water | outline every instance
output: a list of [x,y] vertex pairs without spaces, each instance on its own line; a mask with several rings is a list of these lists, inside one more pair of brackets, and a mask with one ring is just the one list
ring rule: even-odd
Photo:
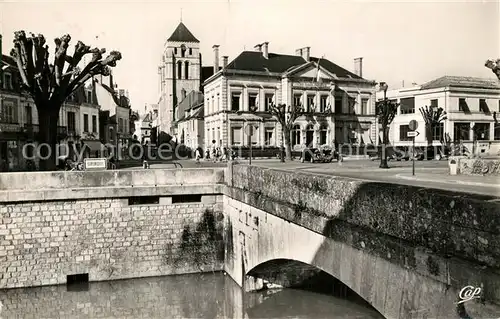
[[244,294],[231,278],[221,273],[215,273],[135,279],[106,282],[94,282],[89,284],[87,291],[68,291],[67,286],[57,286],[4,290],[0,292],[0,299],[4,305],[0,313],[0,319],[19,318],[133,318],[288,318],[383,318],[379,314],[363,305],[329,295],[294,289],[273,290]]

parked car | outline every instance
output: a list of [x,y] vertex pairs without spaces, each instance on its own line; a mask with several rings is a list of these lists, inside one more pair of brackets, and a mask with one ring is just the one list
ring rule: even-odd
[[317,162],[320,163],[329,163],[335,160],[342,162],[342,155],[337,151],[329,147],[324,147],[322,148],[305,148],[302,153],[300,160],[302,163],[306,161],[313,163]]

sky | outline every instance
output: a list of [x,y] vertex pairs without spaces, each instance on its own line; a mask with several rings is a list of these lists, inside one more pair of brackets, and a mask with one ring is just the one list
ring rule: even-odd
[[252,50],[255,44],[269,41],[269,52],[291,54],[298,48],[310,46],[312,56],[324,57],[353,72],[355,57],[363,57],[363,77],[371,80],[387,82],[391,89],[423,83],[444,75],[454,75],[493,78],[493,73],[483,65],[488,58],[500,58],[500,0],[466,1],[357,1],[297,0],[254,0],[140,1],[4,1],[0,2],[0,32],[3,36],[3,53],[7,55],[12,47],[13,33],[17,30],[45,34],[52,57],[54,48],[53,39],[67,33],[72,36],[71,49],[79,39],[89,46],[121,51],[123,58],[113,70],[115,82],[122,88],[129,90],[132,108],[143,111],[145,103],[156,103],[159,97],[157,69],[161,59],[163,45],[181,20],[200,41],[204,65],[213,65],[213,44],[220,44],[220,56],[229,55],[229,62],[244,50]]

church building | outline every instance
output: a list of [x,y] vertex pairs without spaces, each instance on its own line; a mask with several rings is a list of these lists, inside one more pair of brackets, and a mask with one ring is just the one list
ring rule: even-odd
[[177,132],[177,125],[184,117],[189,108],[193,106],[186,102],[182,103],[188,96],[197,95],[203,92],[202,83],[215,73],[212,66],[202,66],[202,56],[200,52],[200,42],[191,32],[182,21],[181,21],[173,33],[165,42],[160,65],[158,69],[159,79],[159,90],[160,94],[158,104],[159,114],[159,135],[166,134],[175,139]]

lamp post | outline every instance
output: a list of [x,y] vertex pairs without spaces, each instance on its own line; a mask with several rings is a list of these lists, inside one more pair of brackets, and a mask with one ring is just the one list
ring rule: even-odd
[[[252,151],[252,147],[253,149],[252,142],[252,137],[254,133],[254,129],[253,125],[250,124],[249,126],[248,121],[246,118],[242,117],[243,120],[246,125],[245,124],[244,134],[247,135],[247,136],[249,140],[249,165],[253,164],[252,163],[252,156],[253,158]],[[257,107],[253,106],[255,107],[250,107],[250,111],[253,115],[257,109]],[[243,112],[241,111],[237,111],[236,114],[241,115],[242,115]],[[247,133],[247,127],[249,131]]]
[[[386,132],[387,128],[384,122],[382,125],[382,134],[383,132],[382,140],[381,159],[380,168],[388,168],[386,152],[386,143],[388,142],[386,138],[387,133]],[[388,84],[385,82],[380,82],[380,90],[382,90],[384,94],[382,95],[384,96],[383,101],[384,112],[387,112],[388,104],[387,106],[388,99],[387,101],[387,96]]]

